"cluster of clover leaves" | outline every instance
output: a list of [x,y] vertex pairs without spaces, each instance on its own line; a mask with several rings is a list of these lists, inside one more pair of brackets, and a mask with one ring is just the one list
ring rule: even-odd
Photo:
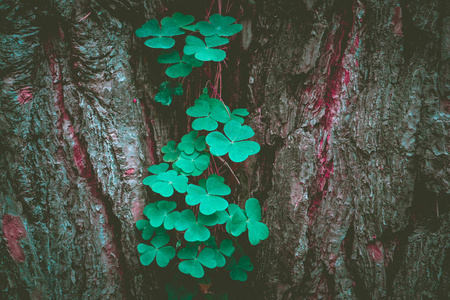
[[[191,73],[194,67],[201,67],[204,62],[211,61],[218,62],[223,61],[226,57],[226,52],[217,47],[225,45],[229,43],[229,37],[234,35],[242,30],[242,24],[235,24],[235,20],[233,17],[216,14],[210,16],[208,21],[201,21],[194,24],[195,18],[190,15],[186,15],[178,12],[169,17],[163,18],[160,23],[155,19],[151,19],[135,31],[136,37],[151,37],[143,43],[150,48],[163,49],[163,53],[159,55],[157,60],[159,63],[169,65],[165,72],[168,77],[173,78],[186,77]],[[170,105],[174,95],[181,95],[183,91],[179,82],[173,88],[168,80],[160,85],[158,93],[154,100],[165,105]],[[181,55],[174,47],[176,42],[173,37],[186,34],[187,31],[191,33],[186,36],[184,45]],[[200,38],[193,35],[195,33],[199,33]]]
[[[183,206],[190,208],[179,211],[175,210],[179,203],[175,201],[161,200],[148,204],[143,212],[147,219],[137,221],[136,226],[142,233],[142,238],[151,244],[138,244],[138,249],[142,265],[148,265],[155,261],[158,266],[165,267],[176,257],[180,260],[174,263],[180,272],[196,278],[205,278],[205,269],[224,268],[230,272],[231,280],[245,281],[253,266],[247,255],[236,255],[236,247],[242,249],[235,238],[247,232],[250,244],[255,245],[269,236],[269,229],[261,220],[261,207],[257,199],[251,198],[245,202],[244,209],[224,198],[231,195],[231,188],[226,184],[223,177],[209,173],[212,156],[228,156],[232,162],[241,162],[260,151],[259,143],[248,140],[254,136],[254,132],[250,126],[244,124],[244,118],[249,112],[245,109],[236,109],[232,111],[223,102],[208,95],[208,91],[205,87],[202,94],[186,112],[190,116],[196,119],[191,123],[194,130],[183,136],[180,143],[171,141],[161,149],[164,162],[157,165],[152,165],[148,169],[151,174],[142,181],[156,193],[167,198],[177,193],[185,194]],[[178,299],[177,293],[185,291],[184,287],[175,290],[169,284],[166,288],[170,299]],[[219,242],[217,238],[210,233],[220,231],[231,235],[233,239],[225,239]],[[171,242],[168,232],[172,230],[178,232],[176,241]],[[188,177],[203,177],[196,182]],[[206,137],[198,132],[206,132]],[[188,181],[199,183],[194,184]]]

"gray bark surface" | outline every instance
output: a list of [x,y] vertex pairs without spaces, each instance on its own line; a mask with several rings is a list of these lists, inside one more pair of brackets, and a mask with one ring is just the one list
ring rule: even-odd
[[[263,149],[235,172],[241,184],[234,183],[234,201],[242,204],[250,197],[257,197],[263,205],[263,221],[269,226],[270,236],[258,246],[248,249],[256,266],[247,283],[237,283],[229,298],[246,299],[450,299],[450,85],[450,6],[445,0],[344,0],[234,1],[231,12],[245,28],[229,46],[227,68],[222,67],[220,93],[230,107],[247,107],[251,113],[248,121]],[[185,112],[208,80],[218,73],[214,67],[183,81],[187,96],[165,108],[153,101],[159,84],[164,80],[163,67],[156,64],[156,52],[145,47],[133,32],[147,20],[177,11],[194,14],[199,21],[212,2],[196,0],[189,5],[182,1],[116,1],[112,0],[34,1],[4,0],[0,2],[0,69],[1,75],[0,140],[0,299],[164,299],[165,272],[158,267],[141,267],[136,247],[142,240],[134,224],[141,217],[145,204],[157,200],[142,183],[149,165],[161,162],[160,148],[170,140],[178,141],[189,128]]]

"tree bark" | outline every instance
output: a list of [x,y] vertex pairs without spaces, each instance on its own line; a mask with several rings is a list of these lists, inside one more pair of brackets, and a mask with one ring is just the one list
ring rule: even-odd
[[449,79],[450,45],[450,7],[445,0],[336,0],[234,1],[228,14],[235,16],[245,29],[230,43],[226,65],[219,69],[211,65],[184,80],[185,95],[166,108],[153,101],[159,84],[165,80],[163,67],[156,64],[156,52],[143,46],[143,41],[134,36],[134,30],[148,20],[181,11],[202,20],[207,11],[226,13],[227,2],[198,0],[188,4],[181,0],[152,1],[114,0],[33,1],[3,0],[0,4],[1,26],[0,59],[1,81],[0,134],[0,231],[0,299],[165,299],[165,274],[159,267],[142,267],[136,247],[142,241],[134,223],[141,218],[144,204],[157,200],[142,183],[149,166],[162,161],[160,150],[169,140],[179,140],[190,128],[185,112],[209,79],[230,107],[247,107],[251,113],[248,121],[263,149],[236,171],[234,202],[243,204],[249,197],[257,197],[263,205],[263,221],[269,226],[270,237],[249,250],[255,265],[248,282],[237,284],[229,293],[231,299],[450,299],[450,99]]

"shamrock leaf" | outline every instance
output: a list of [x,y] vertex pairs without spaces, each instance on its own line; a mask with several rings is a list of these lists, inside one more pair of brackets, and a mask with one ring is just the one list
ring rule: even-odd
[[184,34],[184,31],[180,29],[178,25],[175,20],[169,17],[167,17],[161,20],[161,27],[156,19],[153,19],[147,22],[135,31],[136,37],[145,37],[152,36],[156,38],[146,40],[144,44],[151,48],[156,48],[167,49],[173,47],[175,44],[175,40],[170,36],[174,36]]
[[224,211],[219,211],[209,215],[205,215],[200,212],[199,211],[198,217],[199,223],[200,223],[206,226],[214,226],[218,224],[224,224],[227,220],[225,219],[224,221],[223,212],[227,213]]
[[169,197],[173,195],[174,189],[180,193],[185,193],[187,189],[188,178],[184,175],[178,175],[175,170],[169,170],[169,171],[161,173],[157,175],[157,181],[150,186],[154,192],[159,194],[165,197]]
[[[198,176],[202,174],[203,172],[203,170],[198,170],[200,169],[194,168],[194,169],[191,173],[187,173],[185,172],[175,164],[172,165],[173,170],[174,170],[179,174],[187,176]],[[183,159],[185,158],[180,158]]]
[[198,132],[196,131],[192,131],[182,137],[180,142],[177,148],[187,154],[193,154],[195,150],[200,151],[198,152],[203,151],[206,147],[205,136],[198,136]]
[[193,244],[195,245],[190,245],[180,250],[177,257],[184,260],[177,266],[182,273],[190,275],[196,278],[200,278],[204,276],[204,271],[203,266],[210,268],[216,268],[216,263],[214,257],[215,255],[213,250],[209,248],[205,248],[198,253],[198,244]]
[[156,261],[159,267],[163,267],[167,266],[170,261],[175,255],[175,249],[170,246],[165,246],[169,241],[169,236],[166,234],[162,234],[160,235],[156,235],[151,241],[152,246],[144,244],[139,244],[137,247],[139,253],[141,254],[140,259],[141,263],[145,266],[149,265],[156,257]]
[[196,174],[201,173],[208,168],[210,162],[210,158],[208,153],[203,153],[195,152],[191,154],[187,154],[183,152],[175,163],[175,166],[179,168],[186,174],[193,174],[194,170]]
[[183,94],[183,90],[181,84],[182,83],[177,83],[177,85],[173,89],[170,85],[170,81],[166,81],[161,84],[159,88],[159,92],[155,95],[155,101],[167,106],[171,104],[172,103],[173,95],[181,95]]
[[247,275],[246,271],[248,272],[253,270],[253,266],[249,259],[249,257],[244,255],[240,258],[239,263],[237,263],[235,258],[231,257],[228,261],[225,267],[227,270],[231,271],[230,274],[231,279],[240,281],[244,281],[247,280]]
[[195,55],[195,58],[202,61],[214,61],[218,62],[224,60],[226,56],[226,54],[223,50],[214,48],[228,43],[230,41],[226,38],[220,37],[216,35],[205,38],[205,42],[198,38],[194,36],[186,36],[186,44],[183,50],[185,55]]
[[175,222],[178,221],[180,213],[178,211],[172,212],[177,206],[175,202],[171,201],[159,201],[157,204],[151,207],[147,210],[145,214],[150,221],[151,226],[156,227],[160,227],[163,223],[165,230],[172,230],[175,226]]
[[221,267],[225,266],[226,262],[225,256],[229,257],[234,253],[235,249],[231,240],[226,239],[221,242],[220,247],[217,247],[216,240],[212,237],[206,241],[205,244],[213,250],[215,254],[215,258],[217,267]]
[[244,212],[242,209],[233,208],[232,213],[230,210],[231,220],[227,223],[226,230],[234,236],[238,236],[248,229],[249,240],[252,245],[256,245],[262,240],[266,239],[269,235],[269,231],[267,225],[261,222],[261,207],[257,199],[251,198],[246,201],[245,208],[246,208]]
[[207,240],[210,236],[210,232],[205,226],[205,225],[198,221],[192,211],[187,209],[182,211],[179,217],[179,219],[175,224],[176,230],[181,231],[185,231],[184,237],[186,241],[191,242],[199,241],[203,241]]
[[151,238],[152,238],[154,231],[155,233],[155,228],[150,224],[149,220],[139,220],[136,222],[136,226],[141,232],[142,230],[142,237],[144,240],[148,240]]
[[194,22],[195,18],[191,15],[185,15],[179,12],[177,12],[173,14],[171,18],[179,27],[184,29],[186,28],[190,28],[188,25]]
[[238,109],[234,109],[232,113],[231,114],[231,120],[237,121],[238,122],[242,125],[244,122],[244,118],[241,118],[248,115],[249,115],[249,113],[247,109],[239,108]]
[[158,181],[157,176],[159,174],[164,172],[168,170],[169,166],[167,163],[162,163],[158,165],[153,165],[148,168],[148,171],[157,175],[151,175],[145,178],[144,177],[143,184],[146,185],[147,185],[151,187],[154,183]]
[[161,163],[157,165],[153,165],[148,168],[148,171],[154,174],[160,174],[167,171],[169,167],[170,166],[166,163]]
[[204,130],[211,131],[217,129],[218,125],[218,122],[223,123],[227,123],[230,119],[230,115],[229,108],[219,100],[208,96],[208,90],[204,89],[202,94],[195,102],[194,106],[188,108],[186,112],[189,116],[198,118],[192,122],[192,128],[196,130]]
[[225,124],[224,129],[226,136],[219,132],[212,132],[206,137],[206,141],[210,148],[210,154],[217,156],[221,156],[228,153],[230,159],[235,162],[241,162],[247,159],[251,155],[258,153],[260,151],[260,147],[258,143],[251,141],[243,141],[254,135],[254,132],[250,126],[242,125],[236,121],[232,120]]
[[185,77],[189,75],[194,67],[199,67],[203,65],[203,61],[196,59],[194,55],[184,55],[180,60],[180,56],[177,51],[171,51],[173,52],[165,53],[161,54],[158,58],[158,62],[164,64],[173,64],[167,68],[165,72],[167,76],[172,78]]
[[177,160],[181,152],[177,149],[177,146],[175,141],[169,141],[167,145],[163,147],[162,146],[161,152],[165,154],[163,158],[164,161],[169,162],[173,162]]
[[231,189],[219,179],[216,177],[209,177],[206,182],[206,189],[200,186],[189,184],[187,189],[186,202],[187,204],[192,206],[200,204],[200,212],[205,215],[211,215],[217,211],[221,211],[225,210],[228,206],[228,202],[220,196],[225,196],[231,194]]
[[231,24],[236,21],[233,17],[227,16],[222,16],[218,14],[214,14],[209,18],[209,22],[203,21],[198,22],[196,26],[200,33],[205,36],[217,35],[222,36],[231,36],[241,31],[243,26],[240,24]]

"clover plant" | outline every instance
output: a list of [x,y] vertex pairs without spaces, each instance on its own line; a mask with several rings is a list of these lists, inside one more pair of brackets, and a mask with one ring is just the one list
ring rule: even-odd
[[[158,63],[169,65],[165,71],[166,75],[171,78],[175,78],[186,77],[192,72],[193,68],[200,67],[206,62],[210,61],[219,62],[223,61],[226,57],[226,52],[219,47],[229,43],[229,39],[224,37],[230,37],[242,31],[242,25],[235,23],[236,19],[230,16],[224,16],[217,14],[211,15],[208,21],[203,21],[193,24],[195,17],[176,12],[170,17],[165,17],[159,22],[155,19],[151,19],[135,31],[136,36],[140,38],[149,38],[143,43],[147,46],[154,49],[161,49],[164,51],[157,59]],[[162,83],[154,100],[164,105],[170,105],[172,102],[172,95],[180,95],[178,87],[171,89],[168,81]],[[185,35],[184,42],[179,49],[183,49],[181,54],[175,49],[176,41],[175,37]]]
[[[191,107],[187,108],[186,114],[192,118],[192,130],[183,136],[180,142],[170,141],[161,149],[163,162],[148,167],[149,175],[143,179],[143,184],[149,186],[153,192],[159,195],[157,200],[147,205],[143,211],[144,219],[136,221],[136,227],[141,231],[144,242],[137,246],[141,263],[146,266],[154,263],[160,267],[178,268],[177,278],[191,278],[200,286],[211,286],[210,270],[221,268],[229,273],[231,279],[239,281],[247,280],[247,273],[253,270],[253,265],[236,238],[248,230],[248,240],[251,245],[256,245],[268,238],[269,232],[267,225],[261,222],[261,207],[257,199],[251,198],[245,202],[244,208],[233,202],[237,200],[224,177],[214,174],[218,163],[225,165],[234,173],[224,156],[234,163],[244,162],[249,156],[257,154],[260,150],[259,143],[250,140],[255,134],[252,128],[244,124],[249,112],[244,107],[231,110],[222,100],[211,97],[208,93],[208,89],[204,88],[202,93]],[[137,37],[150,37],[144,44],[152,48],[167,49],[158,58],[158,62],[169,65],[165,73],[171,78],[177,78],[189,75],[194,67],[201,67],[205,61],[222,61],[227,55],[220,47],[228,43],[228,38],[241,31],[243,27],[230,16],[212,15],[208,21],[201,21],[195,24],[193,16],[176,13],[170,17],[166,17],[159,22],[151,19],[135,32]],[[165,285],[169,299],[191,299],[197,294],[178,279]],[[173,86],[167,81],[160,85],[160,91],[154,99],[168,106],[172,101],[174,95],[181,95],[183,91],[180,84]],[[181,55],[174,47],[177,35],[184,35],[186,31],[199,33],[200,37],[193,35],[187,35]],[[220,294],[217,299],[227,299],[226,294]]]

